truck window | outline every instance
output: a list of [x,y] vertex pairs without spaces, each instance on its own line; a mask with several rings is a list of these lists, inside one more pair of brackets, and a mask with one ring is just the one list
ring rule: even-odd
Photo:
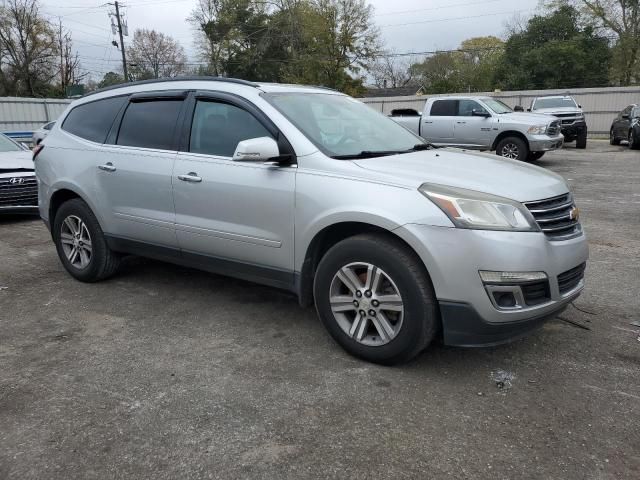
[[437,100],[432,103],[430,114],[432,116],[457,116],[457,100]]
[[472,116],[472,111],[474,110],[487,113],[485,108],[484,108],[477,102],[473,100],[461,99],[458,105],[458,116]]

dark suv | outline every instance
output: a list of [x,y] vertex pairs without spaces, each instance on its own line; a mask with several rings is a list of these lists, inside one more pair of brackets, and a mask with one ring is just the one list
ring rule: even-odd
[[610,145],[619,145],[622,140],[628,140],[630,149],[640,149],[640,106],[633,104],[623,109],[613,121],[610,131]]

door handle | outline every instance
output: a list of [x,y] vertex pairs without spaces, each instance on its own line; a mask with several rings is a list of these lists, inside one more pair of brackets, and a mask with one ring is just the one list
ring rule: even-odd
[[460,124],[466,124],[466,122],[464,121],[458,121],[455,123]]
[[424,121],[425,124],[431,124],[434,122],[432,121]]
[[99,169],[108,172],[112,172],[116,171],[116,167],[110,162],[105,163],[107,164],[97,166]]
[[202,181],[202,178],[197,175],[197,173],[193,172],[189,172],[188,174],[184,175],[178,175],[178,179],[183,181],[195,183],[198,183]]

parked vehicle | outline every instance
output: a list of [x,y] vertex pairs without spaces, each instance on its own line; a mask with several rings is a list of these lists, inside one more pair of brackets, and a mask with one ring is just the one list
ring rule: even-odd
[[561,131],[564,136],[564,142],[576,142],[576,148],[581,149],[586,148],[588,130],[585,119],[584,113],[581,106],[570,96],[550,96],[536,97],[532,101],[528,111],[550,115],[559,118],[561,122]]
[[39,145],[40,143],[47,135],[51,130],[55,124],[55,122],[49,122],[40,127],[40,128],[33,132],[32,138],[32,142],[33,146]]
[[38,193],[31,152],[22,145],[0,132],[0,214],[12,213],[13,214],[19,213],[38,214]]
[[640,149],[640,106],[633,104],[624,108],[613,121],[610,131],[610,145],[619,145],[622,140],[627,140],[630,148],[635,149]]
[[132,83],[93,93],[71,104],[34,157],[40,192],[40,214],[51,231],[61,261],[72,277],[91,283],[114,274],[122,254],[138,254],[295,291],[302,305],[314,304],[329,333],[350,353],[374,362],[390,364],[408,360],[427,347],[441,331],[446,345],[494,345],[524,334],[560,312],[581,293],[588,248],[572,195],[562,176],[525,163],[454,149],[431,150],[418,136],[360,102],[332,90],[289,85],[257,84],[238,80],[204,77]]
[[541,114],[534,114],[514,111],[499,100],[489,97],[467,96],[433,97],[427,100],[422,114],[415,112],[413,116],[407,115],[406,109],[399,113],[394,111],[391,116],[394,120],[422,137],[432,144],[439,146],[453,146],[471,149],[496,151],[498,155],[513,159],[535,161],[542,157],[545,152],[563,147],[563,137],[560,131],[560,121]]

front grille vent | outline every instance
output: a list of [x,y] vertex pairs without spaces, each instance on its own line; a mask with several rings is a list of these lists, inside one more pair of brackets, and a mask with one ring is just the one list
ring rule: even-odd
[[0,179],[0,207],[27,206],[38,206],[38,193],[37,182],[35,176],[21,176],[23,177],[4,178]]
[[560,124],[561,126],[560,120],[553,120],[549,125],[547,129],[547,135],[551,136],[555,136],[559,134],[560,132]]
[[542,231],[551,240],[563,240],[577,236],[582,232],[581,226],[577,218],[577,211],[571,193],[570,193],[542,200],[524,203],[531,213]]
[[527,306],[533,306],[544,303],[550,300],[549,282],[546,280],[523,284],[520,286],[525,302]]
[[577,287],[584,277],[584,273],[586,268],[586,262],[580,265],[561,274],[557,276],[559,290],[560,294],[564,294],[571,291]]

